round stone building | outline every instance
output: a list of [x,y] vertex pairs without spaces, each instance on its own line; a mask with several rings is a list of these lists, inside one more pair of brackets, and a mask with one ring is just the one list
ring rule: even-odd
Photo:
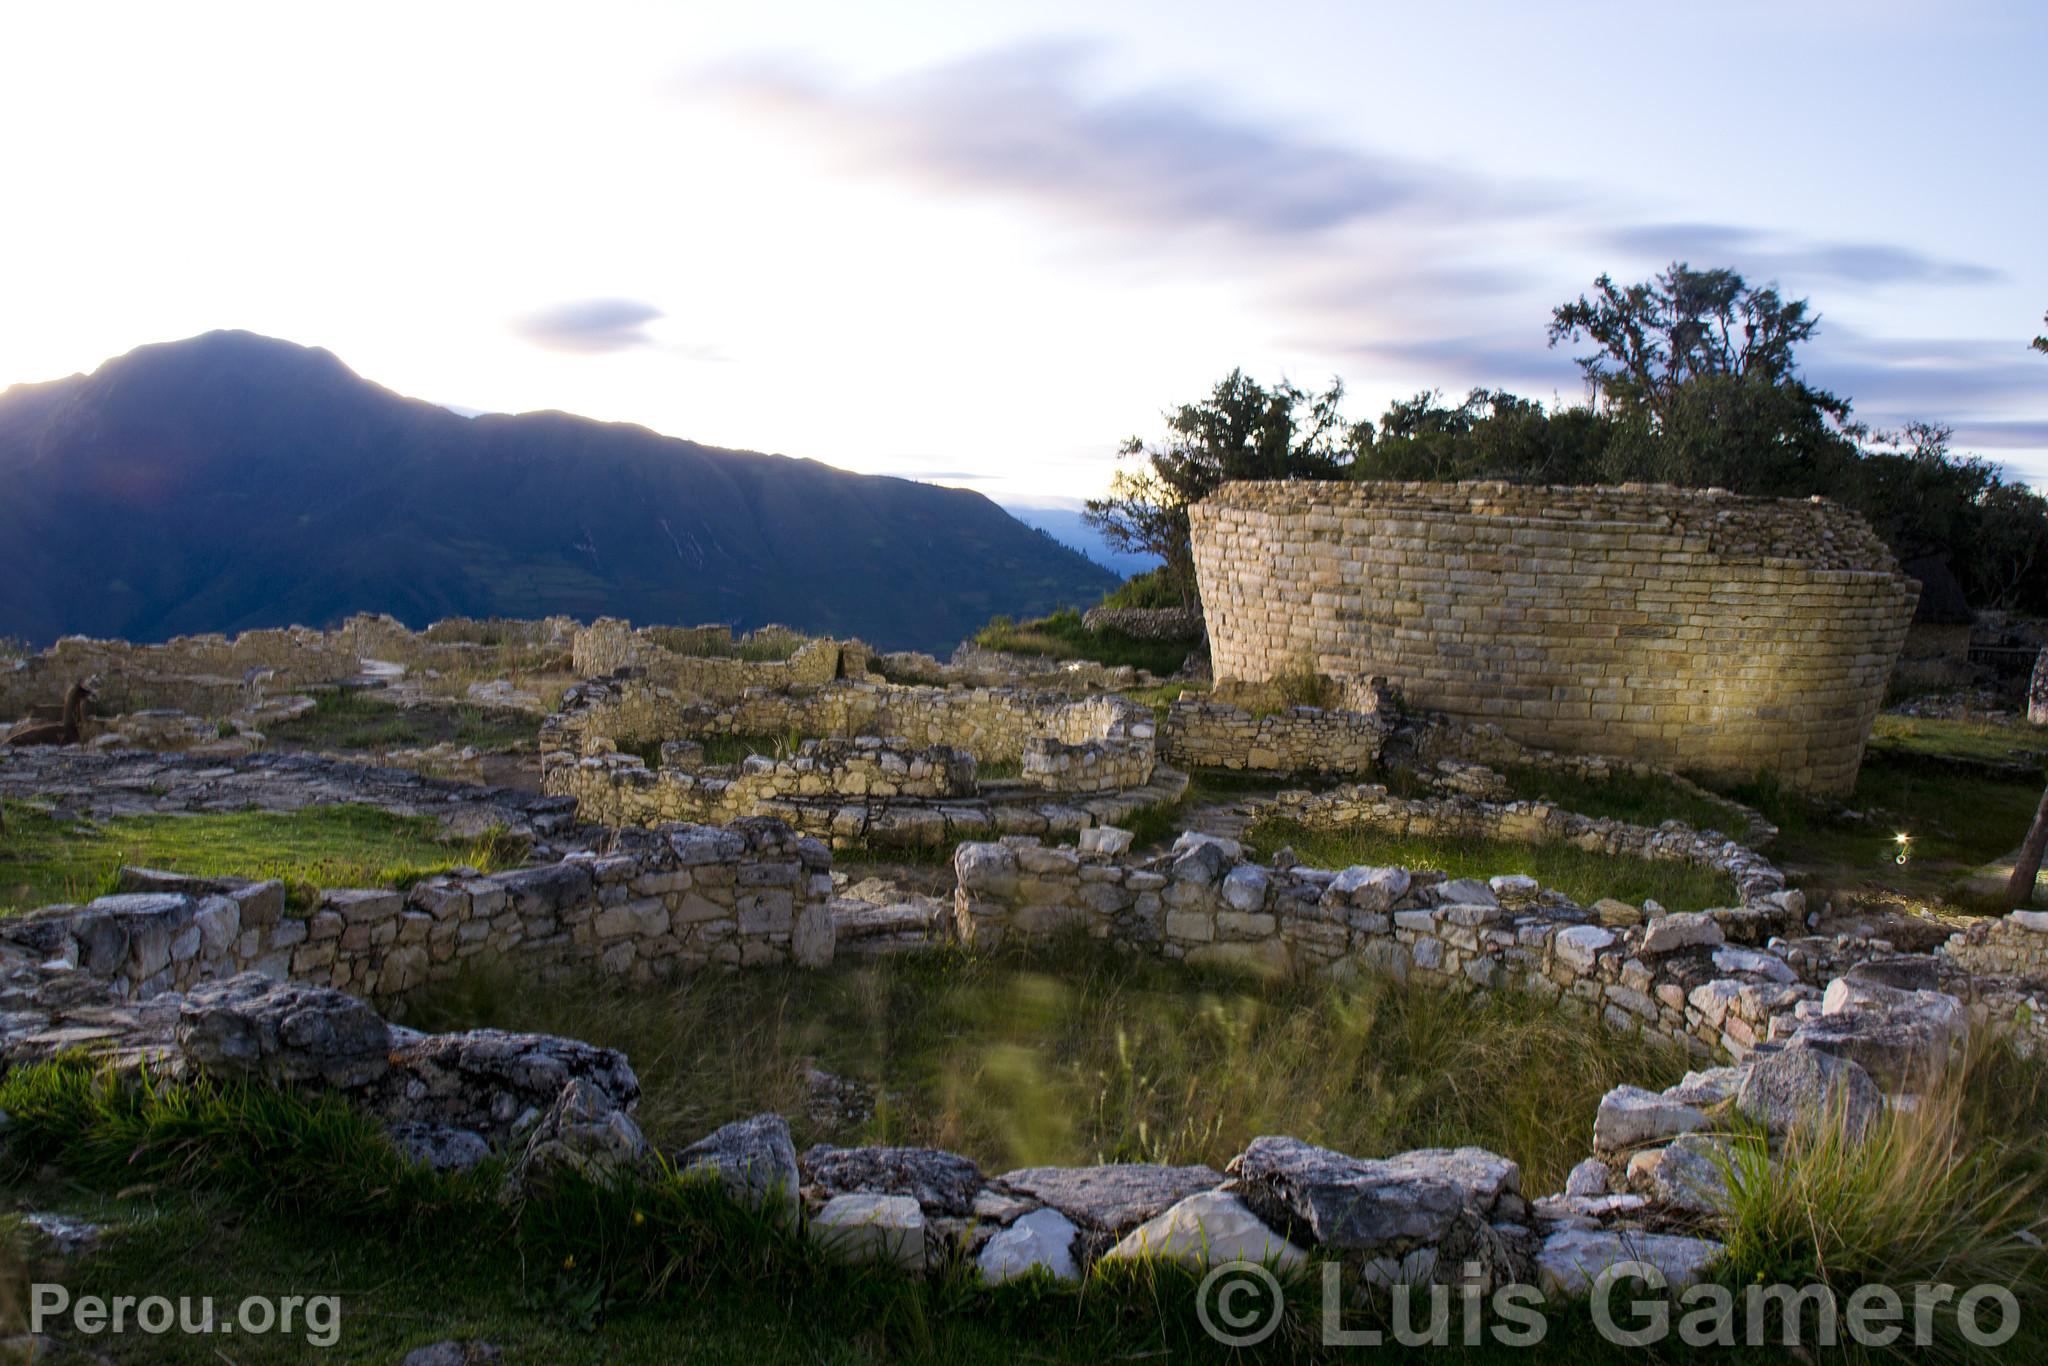
[[1850,789],[1920,591],[1861,517],[1829,501],[1763,499],[1662,486],[1542,487],[1485,482],[1450,484],[1285,481],[1229,483],[1191,509],[1196,570],[1218,681],[1265,682],[1307,666],[1330,676],[1383,675],[1416,706],[1498,726],[1511,738],[1533,746],[1634,758],[1731,779],[1769,771],[1791,786],[1828,793]]

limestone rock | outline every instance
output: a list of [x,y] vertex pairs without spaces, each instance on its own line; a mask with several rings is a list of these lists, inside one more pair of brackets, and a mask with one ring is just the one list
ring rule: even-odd
[[798,1162],[786,1122],[776,1113],[762,1113],[724,1126],[675,1155],[674,1165],[679,1174],[714,1173],[729,1195],[737,1202],[758,1210],[774,1205],[793,1223],[800,1207]]
[[1080,1276],[1073,1249],[1080,1230],[1058,1209],[1044,1208],[1024,1215],[990,1239],[976,1261],[984,1279],[995,1285],[1040,1269],[1062,1281],[1078,1281]]
[[1104,1255],[1108,1258],[1156,1257],[1187,1262],[1202,1268],[1241,1260],[1272,1264],[1276,1270],[1292,1271],[1306,1264],[1307,1254],[1264,1223],[1237,1196],[1226,1191],[1209,1191],[1190,1196],[1133,1230]]
[[623,1054],[575,1040],[546,1035],[488,1029],[436,1035],[405,1034],[393,1040],[389,1056],[391,1067],[364,1098],[364,1105],[390,1122],[439,1124],[476,1130],[495,1144],[508,1140],[522,1124],[552,1107],[573,1080],[601,1091],[614,1107],[627,1111],[640,1095],[637,1078]]
[[1329,1248],[1374,1250],[1441,1241],[1463,1222],[1487,1223],[1505,1206],[1520,1207],[1519,1170],[1514,1162],[1476,1148],[1418,1150],[1383,1159],[1361,1160],[1290,1138],[1261,1136],[1229,1164],[1235,1188],[1252,1210],[1291,1234],[1298,1232]]
[[1710,912],[1668,914],[1650,923],[1646,929],[1638,953],[1645,955],[1661,955],[1692,947],[1718,947],[1724,943],[1724,933]]
[[1084,1227],[1118,1235],[1160,1213],[1185,1197],[1220,1186],[1225,1178],[1208,1166],[1169,1166],[1150,1164],[1108,1164],[1081,1168],[1040,1167],[1020,1169],[1003,1174],[996,1183],[1008,1190],[1026,1195],[1056,1209]]
[[451,1339],[411,1350],[402,1360],[401,1366],[500,1366],[504,1360],[503,1351],[494,1345],[479,1341]]
[[1854,1061],[1812,1049],[1783,1049],[1756,1060],[1749,1065],[1736,1097],[1737,1106],[1778,1134],[1837,1118],[1847,1133],[1860,1136],[1883,1114],[1883,1096],[1866,1071]]
[[390,1030],[369,1006],[337,990],[275,981],[247,972],[225,981],[205,983],[186,994],[175,1029],[178,1044],[199,1068],[214,1075],[280,1082],[314,1082],[337,1087],[356,1087],[382,1077],[389,1069]]
[[1651,1143],[1662,1142],[1704,1127],[1708,1117],[1697,1108],[1636,1086],[1623,1084],[1608,1091],[1600,1101],[1595,1120],[1594,1145],[1597,1152],[1616,1153]]
[[393,1126],[390,1132],[393,1144],[411,1160],[439,1171],[459,1172],[472,1169],[490,1155],[490,1146],[483,1136],[471,1130],[442,1125],[407,1123]]
[[844,1193],[880,1194],[909,1197],[929,1213],[963,1218],[972,1214],[975,1197],[985,1182],[979,1167],[969,1159],[943,1150],[893,1147],[841,1148],[820,1144],[804,1152],[799,1165],[809,1186],[831,1198]]
[[1697,1283],[1726,1248],[1710,1240],[1629,1230],[1604,1231],[1567,1228],[1551,1233],[1543,1242],[1536,1259],[1537,1283],[1547,1298],[1575,1299],[1587,1296],[1601,1271],[1624,1262],[1642,1262],[1658,1267],[1676,1291]]
[[1575,1166],[1567,1176],[1564,1193],[1567,1197],[1590,1198],[1608,1194],[1611,1180],[1608,1166],[1597,1158],[1587,1158]]
[[524,1149],[507,1173],[506,1187],[509,1192],[560,1171],[571,1171],[595,1181],[604,1181],[644,1167],[653,1153],[632,1117],[598,1086],[580,1078],[571,1080],[527,1138]]
[[923,1270],[925,1258],[926,1223],[918,1201],[907,1196],[850,1192],[832,1197],[809,1221],[808,1235],[837,1259],[849,1263],[880,1262],[914,1272]]

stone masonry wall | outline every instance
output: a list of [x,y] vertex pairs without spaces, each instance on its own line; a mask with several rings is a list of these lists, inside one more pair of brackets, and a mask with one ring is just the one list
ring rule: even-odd
[[637,670],[653,682],[700,699],[730,700],[750,689],[825,684],[842,675],[859,678],[867,671],[867,648],[856,643],[817,639],[805,641],[785,660],[751,661],[725,655],[685,653],[695,645],[723,636],[723,644],[731,644],[730,628],[635,628],[623,620],[603,618],[574,633],[571,661],[576,672],[590,678],[629,668]]
[[2044,648],[2038,656],[2031,676],[2029,694],[2028,719],[2032,724],[2048,726],[2048,648]]
[[1700,1054],[1740,1059],[1764,1039],[1791,1032],[1801,1001],[1818,1006],[1821,994],[1774,955],[1730,944],[1730,935],[1752,938],[1797,925],[1805,907],[1800,892],[1776,891],[1743,909],[1662,916],[1637,927],[1612,927],[1525,877],[1448,881],[1439,874],[1388,868],[1329,870],[1264,866],[1242,860],[1226,842],[1186,835],[1168,858],[1144,862],[1019,839],[962,846],[956,853],[956,930],[963,943],[982,946],[1047,937],[1071,925],[1131,949],[1194,964],[1337,975],[1376,971],[1463,986],[1520,986],[1553,998],[1562,992],[1587,1002],[1624,1030],[1640,1027]]
[[1292,791],[1279,793],[1259,804],[1262,814],[1320,831],[1343,833],[1370,831],[1412,838],[1473,838],[1531,843],[1559,843],[1603,855],[1688,863],[1725,873],[1745,901],[1754,901],[1785,889],[1785,875],[1758,853],[1719,833],[1698,831],[1674,820],[1654,829],[1608,818],[1586,816],[1544,801],[1495,802],[1464,797],[1404,799],[1375,784],[1338,787],[1324,792]]
[[1376,713],[1296,706],[1260,715],[1236,706],[1199,699],[1182,699],[1170,705],[1161,736],[1161,757],[1181,768],[1200,767],[1271,773],[1364,774],[1376,767],[1392,726]]
[[1954,963],[1972,973],[2014,977],[2036,982],[2048,982],[2048,912],[2019,910],[1997,918],[1978,921],[1945,943],[1939,951]]
[[986,763],[1021,760],[1032,740],[1049,739],[1066,746],[1100,745],[1128,751],[1127,774],[1139,774],[1138,785],[1149,779],[1156,746],[1155,726],[1149,710],[1112,696],[1080,698],[1008,688],[941,688],[838,681],[818,687],[752,688],[732,701],[697,700],[651,679],[593,679],[568,691],[561,711],[542,725],[541,744],[544,771],[612,746],[631,747],[668,740],[723,735],[796,735],[802,737],[897,737],[914,746],[951,745]]
[[288,915],[281,883],[146,875],[132,891],[76,907],[54,907],[0,922],[0,939],[34,949],[41,961],[67,963],[119,984],[123,997],[137,999],[248,971],[374,997],[392,996],[453,974],[471,958],[509,956],[551,967],[589,966],[644,981],[700,966],[781,963],[822,966],[833,959],[829,849],[775,821],[741,821],[728,827],[672,826],[636,840],[630,853],[588,856],[484,876],[430,878],[403,892],[385,889],[327,889],[309,916]]
[[1286,483],[1230,483],[1191,510],[1196,563],[1217,680],[1265,680],[1305,665],[1328,675],[1384,675],[1419,707],[1498,723],[1512,738],[1553,748],[1608,753],[1732,777],[1770,769],[1791,785],[1821,791],[1848,790],[1918,596],[1862,519],[1826,501],[1765,500],[1660,487],[1542,488],[1494,484]]

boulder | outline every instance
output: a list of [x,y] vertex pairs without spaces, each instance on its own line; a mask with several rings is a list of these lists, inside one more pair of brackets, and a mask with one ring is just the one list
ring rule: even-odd
[[1607,1092],[1599,1103],[1594,1129],[1594,1146],[1597,1152],[1612,1154],[1652,1143],[1659,1143],[1706,1126],[1707,1115],[1693,1106],[1626,1083]]
[[984,1279],[995,1285],[1040,1269],[1062,1281],[1077,1281],[1081,1278],[1073,1249],[1080,1230],[1058,1209],[1042,1208],[1022,1216],[988,1240],[976,1262]]
[[1748,1067],[1735,1099],[1740,1110],[1765,1124],[1773,1134],[1783,1134],[1827,1120],[1838,1121],[1846,1132],[1860,1137],[1883,1113],[1883,1098],[1875,1082],[1859,1064],[1847,1058],[1808,1048],[1779,1050],[1759,1058]]
[[1692,947],[1718,947],[1724,943],[1724,934],[1718,923],[1709,912],[1664,915],[1650,923],[1646,929],[1638,952],[1643,955],[1661,955]]
[[1547,1298],[1576,1299],[1588,1296],[1597,1277],[1607,1268],[1628,1262],[1646,1263],[1659,1268],[1675,1292],[1697,1283],[1726,1249],[1711,1240],[1630,1230],[1596,1230],[1570,1228],[1557,1230],[1545,1238],[1536,1256],[1537,1284]]
[[357,1087],[381,1079],[389,1070],[390,1031],[383,1019],[361,1001],[333,989],[271,980],[251,972],[201,985],[184,996],[175,1029],[178,1046],[199,1069],[212,1075],[286,1083],[310,1082],[337,1087]]
[[1597,1158],[1587,1158],[1575,1166],[1567,1176],[1563,1194],[1570,1198],[1591,1198],[1603,1196],[1609,1193],[1611,1177],[1607,1165]]
[[1413,878],[1407,869],[1396,867],[1353,866],[1337,873],[1326,886],[1322,897],[1326,904],[1347,905],[1355,909],[1375,914],[1388,912],[1408,891]]
[[553,1105],[573,1080],[602,1091],[616,1108],[629,1109],[639,1096],[637,1077],[621,1052],[555,1036],[488,1029],[419,1036],[408,1031],[393,1039],[389,1054],[390,1069],[365,1098],[365,1105],[391,1122],[440,1124],[475,1130],[499,1144]]
[[1208,1166],[1169,1166],[1150,1164],[1111,1164],[1080,1168],[1030,1167],[1003,1174],[996,1183],[1006,1190],[1031,1197],[1061,1212],[1083,1227],[1117,1235],[1158,1214],[1188,1196],[1220,1186],[1225,1178]]
[[834,1258],[849,1263],[875,1262],[894,1265],[906,1271],[919,1272],[924,1268],[926,1223],[918,1201],[907,1196],[848,1192],[832,1197],[810,1220],[807,1234]]
[[1166,1258],[1204,1267],[1240,1261],[1270,1264],[1280,1271],[1291,1271],[1306,1265],[1307,1254],[1264,1223],[1237,1196],[1226,1191],[1208,1191],[1187,1197],[1132,1231],[1106,1253],[1105,1258]]
[[1228,1169],[1246,1205],[1277,1228],[1331,1248],[1377,1250],[1441,1241],[1462,1225],[1491,1223],[1497,1213],[1520,1213],[1519,1170],[1514,1162],[1477,1148],[1415,1150],[1384,1159],[1362,1160],[1286,1137],[1260,1137],[1232,1161]]
[[481,1135],[472,1130],[440,1125],[407,1123],[395,1125],[389,1130],[393,1144],[410,1159],[438,1171],[460,1172],[469,1170],[490,1156],[490,1145]]
[[1723,1213],[1729,1202],[1730,1150],[1722,1140],[1696,1133],[1682,1136],[1666,1147],[1639,1152],[1630,1161],[1628,1169],[1630,1183],[1668,1210],[1697,1217]]
[[971,1216],[976,1195],[985,1182],[978,1165],[960,1155],[936,1149],[888,1147],[841,1148],[818,1144],[804,1153],[799,1164],[807,1185],[829,1198],[845,1193],[878,1194],[909,1197],[930,1214],[957,1217]]
[[523,1149],[506,1174],[506,1191],[510,1193],[558,1173],[573,1172],[592,1181],[607,1182],[646,1167],[653,1154],[635,1121],[601,1088],[581,1078],[571,1080],[526,1139]]
[[715,1174],[729,1195],[737,1202],[754,1209],[775,1208],[793,1225],[800,1207],[798,1162],[786,1122],[777,1114],[765,1113],[728,1124],[674,1155],[674,1166],[682,1176]]

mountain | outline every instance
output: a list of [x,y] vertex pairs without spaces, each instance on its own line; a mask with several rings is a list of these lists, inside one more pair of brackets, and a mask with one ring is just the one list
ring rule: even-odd
[[90,373],[0,392],[0,632],[40,644],[69,632],[152,641],[175,634],[335,621],[357,611],[387,611],[414,627],[448,615],[627,617],[639,623],[729,622],[744,629],[773,621],[895,648],[946,649],[999,612],[1021,617],[1096,599],[1116,577],[972,492],[842,471],[815,461],[727,450],[556,412],[466,417],[363,381],[329,351],[226,330],[131,351]]
[[1004,509],[1026,525],[1042,531],[1062,544],[1078,551],[1095,563],[1110,569],[1120,577],[1128,577],[1148,571],[1162,563],[1160,556],[1118,550],[1110,545],[1102,533],[1087,524],[1084,518],[1085,500],[1044,497],[1034,501],[1018,500],[1003,502]]

